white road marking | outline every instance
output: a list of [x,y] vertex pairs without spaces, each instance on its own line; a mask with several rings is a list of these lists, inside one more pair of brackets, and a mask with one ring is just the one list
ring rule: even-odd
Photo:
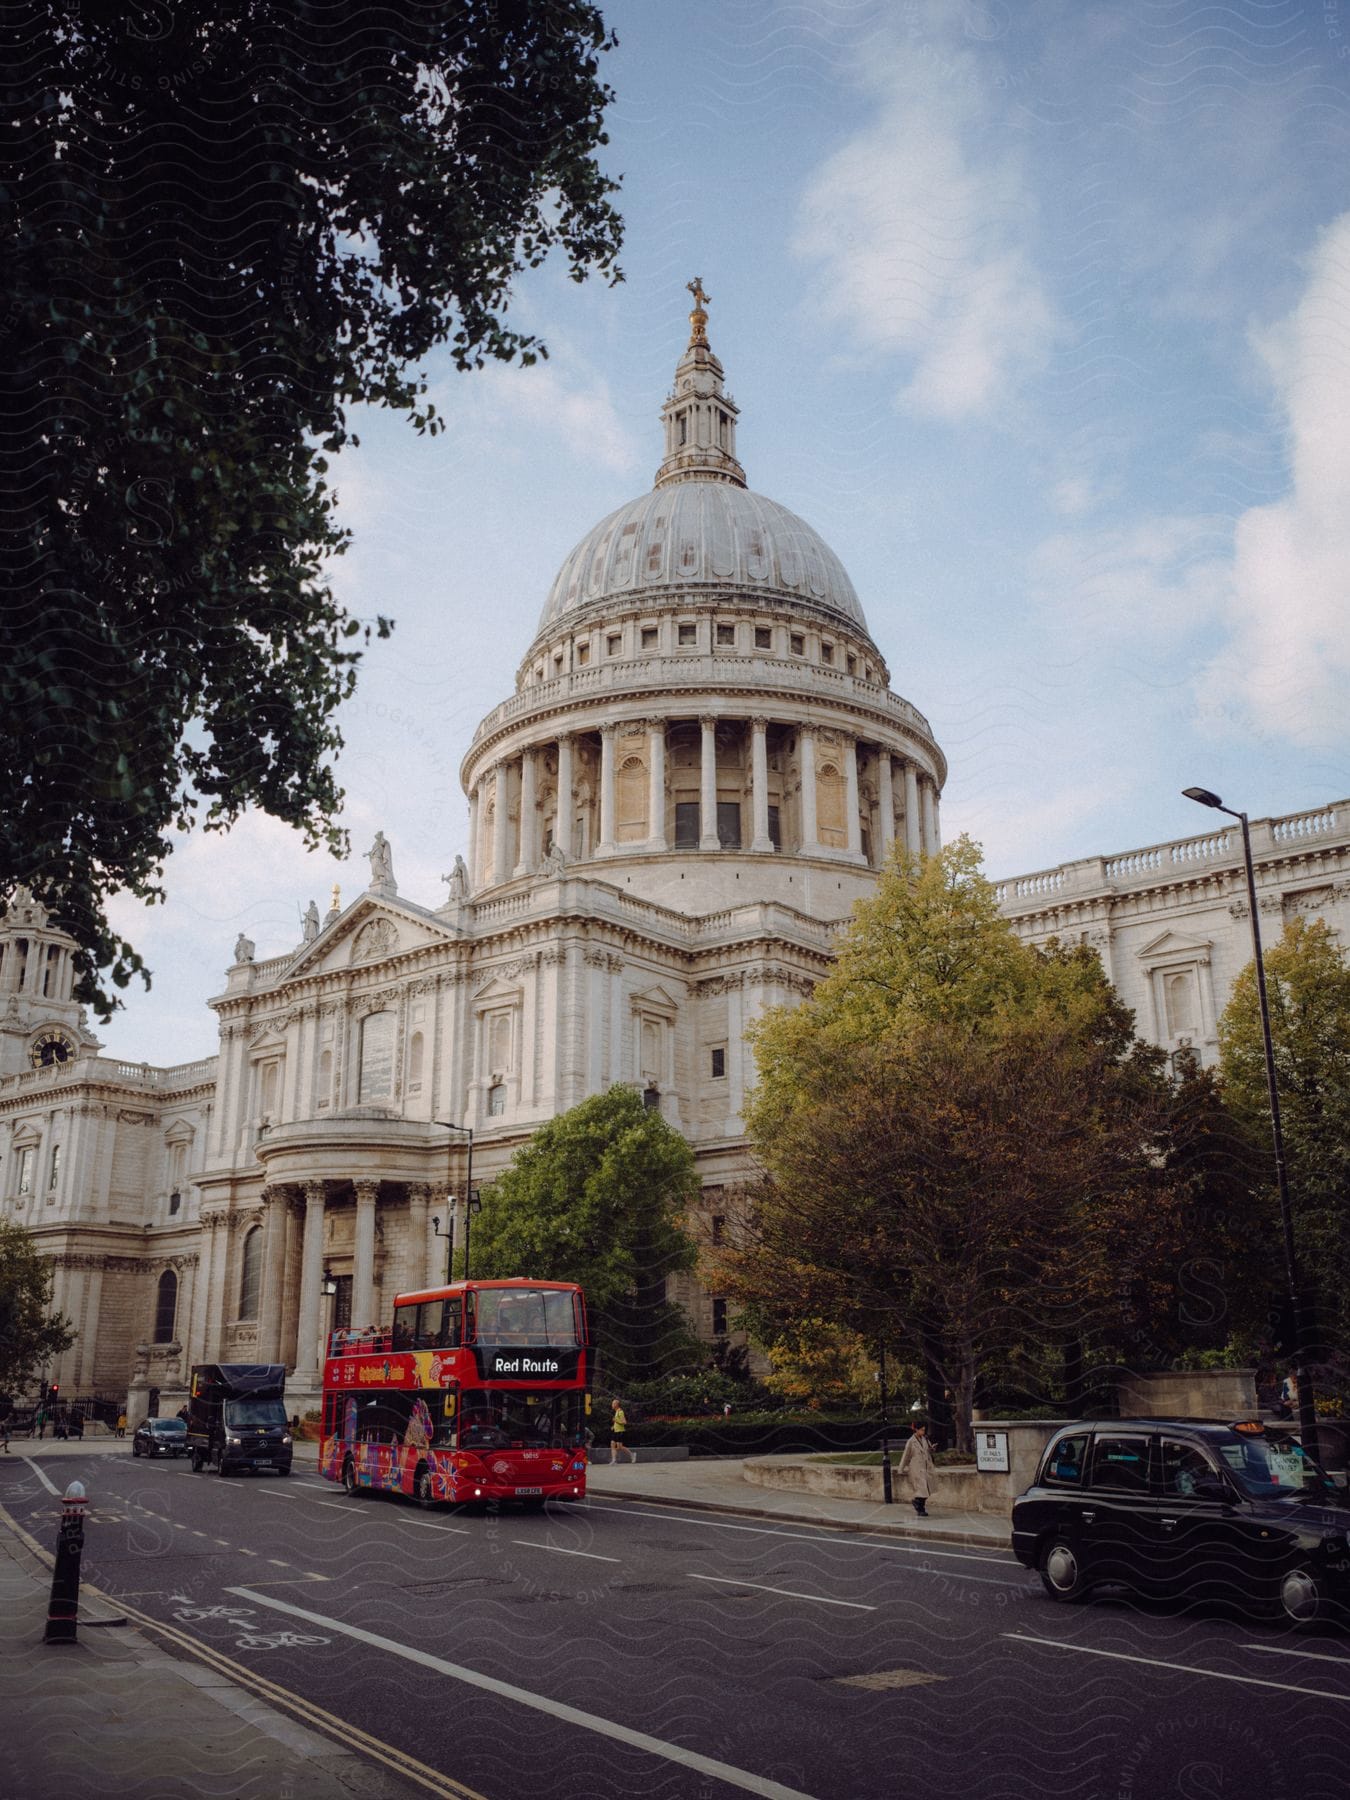
[[852,1531],[827,1536],[828,1526],[823,1526],[818,1533],[794,1532],[761,1526],[737,1524],[708,1519],[685,1509],[659,1512],[631,1505],[609,1506],[587,1500],[586,1510],[608,1511],[701,1525],[705,1528],[765,1535],[812,1543],[828,1543],[832,1546],[875,1550],[904,1555],[938,1556],[948,1560],[972,1560],[990,1562],[1003,1567],[1019,1568],[1009,1551],[1005,1557],[974,1552],[937,1549],[927,1544],[882,1542]]
[[1043,1639],[1020,1633],[1003,1633],[1004,1638],[1015,1642],[1058,1649],[1183,1673],[1203,1678],[1215,1679],[1292,1693],[1306,1694],[1326,1700],[1350,1702],[1350,1693],[1338,1693],[1325,1689],[1315,1689],[1243,1675],[1068,1643],[1058,1640]]
[[434,1530],[462,1535],[473,1535],[469,1529],[418,1519],[404,1519],[401,1523],[417,1528]]
[[[284,1492],[273,1489],[263,1489],[262,1493],[267,1497],[279,1498],[284,1500],[299,1501],[307,1497],[302,1493],[298,1493],[292,1490]],[[345,1511],[351,1511],[350,1503],[319,1500],[312,1503],[322,1506],[326,1506]]]
[[60,1491],[56,1488],[35,1460],[26,1456],[21,1458],[31,1469],[48,1492],[53,1495],[59,1495]]
[[510,1540],[515,1544],[552,1553],[586,1558],[592,1560],[599,1560],[611,1563],[619,1563],[621,1559],[613,1557],[573,1550],[541,1543],[536,1540]]
[[1334,1653],[1326,1654],[1314,1651],[1295,1649],[1283,1645],[1262,1643],[1246,1643],[1241,1648],[1271,1654],[1277,1654],[1321,1662],[1343,1668],[1350,1668],[1350,1657]]
[[878,1610],[875,1606],[862,1603],[849,1602],[820,1595],[787,1590],[729,1577],[719,1577],[689,1573],[686,1578],[723,1585],[752,1589],[786,1597],[790,1597],[858,1610]]
[[812,1800],[802,1792],[658,1738],[447,1661],[428,1652],[242,1587],[225,1591],[402,1658],[481,1691],[487,1692],[606,1738],[624,1744],[708,1776],[766,1800]]

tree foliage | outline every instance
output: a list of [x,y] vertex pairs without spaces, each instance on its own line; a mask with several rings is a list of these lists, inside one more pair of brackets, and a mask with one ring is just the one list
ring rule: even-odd
[[78,995],[107,1017],[114,1006],[97,970],[121,987],[145,965],[106,919],[111,892],[158,897],[171,828],[224,827],[252,805],[298,826],[308,843],[339,849],[336,710],[354,683],[362,626],[335,601],[324,564],[345,547],[327,459],[349,441],[353,405],[390,406],[435,431],[420,360],[443,345],[461,370],[494,358],[533,362],[545,346],[505,322],[513,279],[560,248],[575,279],[614,268],[621,227],[596,160],[609,93],[597,71],[612,38],[588,0],[436,0],[383,7],[355,0],[195,0],[114,8],[77,0],[35,0],[0,19],[0,260],[3,264],[0,473],[7,499],[0,554],[8,596],[0,626],[0,761],[7,797],[0,833],[0,903],[26,885],[80,945]]
[[1124,1270],[1134,1306],[1141,1281],[1148,1296],[1173,1252],[1175,1215],[1159,1160],[1167,1097],[1158,1055],[1135,1040],[1131,1024],[1090,951],[1028,950],[1001,918],[974,846],[963,840],[917,866],[898,856],[872,898],[859,906],[835,968],[804,1007],[770,1013],[754,1030],[760,1078],[746,1116],[767,1179],[721,1268],[728,1291],[763,1318],[813,1312],[925,1367],[933,1411],[950,1395],[958,1442],[965,1445],[978,1372],[1021,1340],[1081,1334],[1089,1317],[1118,1307]]
[[682,1312],[665,1300],[666,1277],[694,1268],[697,1250],[684,1219],[700,1190],[693,1155],[684,1139],[630,1087],[616,1086],[587,1100],[541,1127],[488,1192],[474,1236],[473,1273],[483,1277],[524,1276],[577,1282],[584,1288],[609,1383],[654,1376],[689,1361],[693,1350]]
[[39,1253],[29,1232],[13,1223],[0,1223],[0,1393],[14,1395],[29,1389],[43,1365],[74,1344],[77,1335],[69,1318],[49,1313],[52,1285],[51,1262]]
[[[1271,1030],[1296,1249],[1302,1281],[1314,1298],[1316,1319],[1324,1345],[1341,1361],[1343,1382],[1350,1343],[1350,965],[1324,921],[1295,918],[1264,956]],[[1280,1242],[1267,1081],[1254,964],[1239,975],[1219,1024],[1220,1060],[1226,1103],[1245,1132],[1257,1165],[1271,1287],[1282,1287],[1283,1252]]]

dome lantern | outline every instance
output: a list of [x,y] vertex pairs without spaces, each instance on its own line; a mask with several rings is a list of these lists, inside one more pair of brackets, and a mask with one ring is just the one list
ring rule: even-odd
[[739,407],[724,390],[724,370],[708,343],[706,307],[710,299],[697,276],[687,285],[695,301],[690,316],[690,341],[677,366],[673,389],[661,412],[665,433],[665,456],[654,479],[657,489],[675,481],[712,480],[728,482],[743,488],[747,485],[744,471],[736,457],[735,433]]

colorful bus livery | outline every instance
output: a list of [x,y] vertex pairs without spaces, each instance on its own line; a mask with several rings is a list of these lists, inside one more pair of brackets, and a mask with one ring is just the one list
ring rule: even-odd
[[325,1366],[320,1471],[353,1494],[376,1489],[406,1493],[424,1505],[509,1499],[540,1506],[549,1498],[578,1499],[585,1495],[589,1349],[583,1296],[575,1285],[516,1280],[460,1283],[397,1297],[392,1331],[334,1332]]

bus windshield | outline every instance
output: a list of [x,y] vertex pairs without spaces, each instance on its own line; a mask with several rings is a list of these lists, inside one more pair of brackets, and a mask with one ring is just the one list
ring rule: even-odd
[[577,1345],[581,1341],[577,1306],[573,1291],[532,1288],[489,1288],[477,1290],[473,1295],[476,1340],[480,1343],[564,1347]]
[[532,1394],[516,1389],[487,1388],[465,1392],[461,1398],[460,1447],[466,1449],[530,1448],[569,1448],[584,1441],[583,1396],[577,1392],[547,1392]]

